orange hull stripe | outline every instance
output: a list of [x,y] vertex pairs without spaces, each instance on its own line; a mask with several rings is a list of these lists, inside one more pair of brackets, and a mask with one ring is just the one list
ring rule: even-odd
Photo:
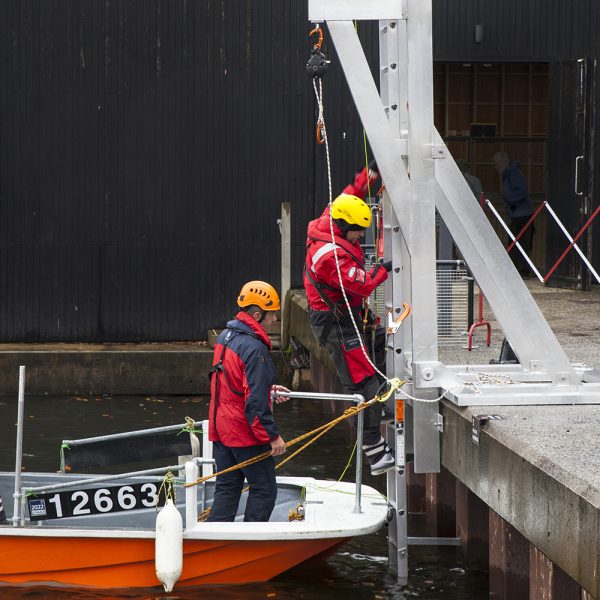
[[[144,539],[16,537],[3,536],[0,541],[0,582],[13,583],[55,582],[67,586],[105,588],[136,587],[146,588],[160,585],[155,574],[154,539]],[[185,540],[182,576],[176,587],[189,585],[245,583],[265,581],[318,554],[322,553],[344,541],[339,539],[318,540],[237,541]]]

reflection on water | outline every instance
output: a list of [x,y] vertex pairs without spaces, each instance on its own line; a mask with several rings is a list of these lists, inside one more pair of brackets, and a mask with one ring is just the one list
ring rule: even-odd
[[[388,572],[386,530],[354,540],[344,546],[326,562],[316,562],[299,567],[267,583],[234,587],[195,588],[164,594],[157,588],[146,592],[124,590],[105,592],[48,588],[0,588],[0,598],[9,600],[38,599],[60,600],[125,599],[174,599],[189,600],[200,598],[220,600],[249,599],[340,599],[364,600],[383,599],[480,600],[488,597],[486,575],[465,572],[456,548],[410,547],[409,586],[399,587],[393,574]],[[60,441],[172,424],[183,421],[187,415],[199,421],[207,416],[207,398],[163,397],[113,397],[38,398],[26,397],[23,469],[30,471],[57,471],[59,464]],[[319,478],[337,479],[344,470],[352,449],[350,427],[340,425],[282,468],[281,475],[309,475]],[[276,416],[284,439],[290,439],[331,419],[330,407],[325,403],[313,401],[291,401],[276,407]],[[3,398],[0,402],[0,471],[13,470],[16,427],[16,401]],[[385,477],[375,478],[366,473],[364,482],[385,492]],[[352,467],[345,476],[346,481],[353,478]]]

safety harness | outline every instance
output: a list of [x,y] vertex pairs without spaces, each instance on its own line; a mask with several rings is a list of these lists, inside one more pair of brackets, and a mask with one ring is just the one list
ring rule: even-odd
[[222,373],[229,388],[234,394],[240,397],[244,398],[244,393],[236,389],[232,384],[224,365],[224,356],[227,349],[232,340],[240,333],[232,329],[228,329],[232,334],[222,346],[221,354],[218,361],[209,372],[208,377],[211,382],[213,374],[217,374],[215,385],[213,420],[215,430],[218,435],[217,424],[217,414],[219,401],[220,383],[220,379],[218,375]]
[[[304,267],[304,271],[307,277],[328,309],[333,318],[328,320],[324,326],[319,339],[320,345],[324,346],[332,328],[336,322],[339,326],[344,319],[348,317],[348,313],[344,310],[349,307],[334,302],[323,290],[330,290],[336,292],[340,291],[339,289],[323,282],[317,281],[311,272],[311,269],[305,261]],[[364,270],[365,266],[361,261],[340,244],[339,248],[343,250],[357,265],[360,269]],[[331,244],[328,240],[317,238],[310,238],[309,247],[315,242],[323,242]],[[363,326],[367,327],[367,322],[363,319]],[[316,255],[313,257],[313,261]]]

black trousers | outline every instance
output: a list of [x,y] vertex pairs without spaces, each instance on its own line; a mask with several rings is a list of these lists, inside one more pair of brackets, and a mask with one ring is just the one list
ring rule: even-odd
[[[341,382],[348,393],[355,394],[361,394],[366,400],[370,400],[377,392],[382,382],[381,378],[376,374],[366,376],[362,375],[365,369],[372,370],[364,356],[353,325],[349,317],[338,323],[329,311],[311,311],[309,313],[310,325],[320,344],[328,350],[336,369]],[[385,343],[386,333],[384,328],[380,326],[373,330],[369,328],[361,333],[362,338],[372,359],[379,370],[385,373]],[[381,438],[382,405],[376,404],[366,409],[364,417],[363,445],[375,445]],[[362,320],[358,314],[354,316],[360,331]]]
[[[528,264],[517,247],[516,246],[511,250],[510,255],[513,263],[521,275],[530,275],[530,268]],[[531,258],[532,241],[534,229],[534,224],[532,223],[518,241],[527,255]],[[529,216],[515,218],[510,220],[510,228],[515,238],[529,220],[531,216]]]
[[[217,477],[213,505],[207,521],[234,521],[237,512],[245,478],[249,485],[249,492],[244,515],[244,521],[260,522],[268,521],[275,505],[277,494],[277,488],[275,474],[275,462],[273,456],[243,468],[221,475]],[[219,442],[213,442],[213,452],[218,472],[249,459],[271,449],[270,444],[244,447],[229,447]]]

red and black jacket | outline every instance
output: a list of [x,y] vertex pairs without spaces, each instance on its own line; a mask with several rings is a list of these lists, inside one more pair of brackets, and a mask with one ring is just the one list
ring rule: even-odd
[[213,365],[211,372],[211,397],[209,411],[209,439],[231,447],[242,447],[265,444],[278,437],[279,433],[273,417],[270,390],[276,379],[276,370],[270,355],[271,343],[262,326],[246,313],[241,310],[234,320],[228,322],[227,327],[218,337],[214,348]]
[[[315,287],[314,282],[321,286],[321,293],[325,294],[334,304],[343,305],[344,301],[340,286],[330,228],[329,207],[327,206],[319,219],[309,222],[304,282],[310,309],[321,311],[330,310]],[[365,270],[363,251],[358,241],[351,243],[344,239],[342,231],[333,223],[334,238],[343,285],[351,307],[360,307],[364,299],[370,295],[374,289],[386,280],[389,275],[378,263],[369,272]]]
[[[327,296],[333,303],[341,306],[345,304],[341,290],[340,281],[338,276],[330,225],[329,206],[327,206],[321,216],[309,223],[307,234],[307,247],[304,280],[309,306],[312,310],[323,311],[330,310],[315,287],[315,283],[320,286],[321,293]],[[351,243],[344,238],[344,233],[333,223],[334,238],[343,285],[352,308],[361,307],[364,299],[371,295],[374,289],[387,279],[387,272],[378,263],[369,272],[365,270],[363,250],[358,241]],[[376,177],[371,177],[371,173],[365,167],[354,177],[354,182],[346,187],[342,192],[364,198],[367,190],[367,184],[375,181]]]

